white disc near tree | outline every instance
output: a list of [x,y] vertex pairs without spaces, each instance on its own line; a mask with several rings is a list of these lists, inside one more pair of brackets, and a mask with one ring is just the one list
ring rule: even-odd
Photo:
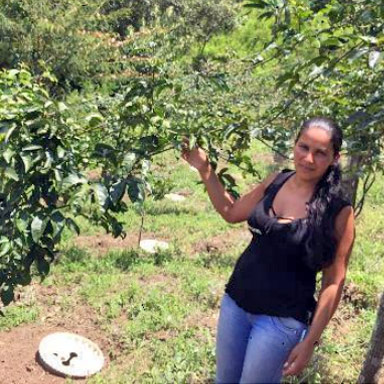
[[39,347],[39,359],[42,365],[49,371],[58,375],[73,378],[84,378],[99,372],[102,368],[105,362],[103,354],[98,346],[87,338],[75,334],[64,332],[57,332],[48,335],[41,340]]
[[149,253],[155,253],[159,250],[165,250],[169,248],[169,246],[167,242],[155,240],[156,239],[146,239],[141,241],[140,242],[140,247],[144,250]]
[[185,200],[186,199],[185,196],[179,194],[173,193],[168,193],[170,194],[165,194],[165,196],[164,197],[168,199],[176,202],[180,202]]

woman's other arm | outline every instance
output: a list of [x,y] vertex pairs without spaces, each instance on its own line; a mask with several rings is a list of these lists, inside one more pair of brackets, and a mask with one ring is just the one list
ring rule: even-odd
[[335,225],[335,230],[336,238],[338,243],[336,253],[335,261],[328,267],[323,270],[322,279],[322,284],[314,317],[308,333],[304,340],[293,349],[286,363],[284,371],[284,375],[297,375],[305,368],[311,357],[315,345],[319,339],[324,329],[332,317],[340,301],[343,287],[346,275],[347,267],[355,236],[354,214],[352,207],[349,206],[342,209],[336,218]]
[[225,189],[219,180],[208,160],[206,153],[200,148],[195,148],[191,150],[183,149],[182,157],[192,166],[198,170],[201,178],[206,188],[211,201],[217,212],[228,222],[235,223],[247,220],[248,216],[255,205],[263,196],[266,188],[277,174],[272,174],[259,184],[251,191],[241,197],[237,200],[228,192]]

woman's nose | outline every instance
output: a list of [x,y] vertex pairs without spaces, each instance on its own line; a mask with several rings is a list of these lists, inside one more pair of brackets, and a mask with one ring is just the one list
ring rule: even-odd
[[314,157],[312,153],[310,152],[308,152],[305,157],[305,161],[309,163],[314,163]]

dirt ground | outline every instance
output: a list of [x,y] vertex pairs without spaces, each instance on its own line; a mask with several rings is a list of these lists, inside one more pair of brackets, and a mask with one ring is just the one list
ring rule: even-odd
[[[39,293],[39,299],[42,298],[47,302],[43,305],[39,319],[35,323],[22,325],[13,328],[9,331],[4,331],[0,332],[0,384],[64,384],[67,379],[59,377],[48,372],[37,362],[37,353],[40,341],[47,335],[54,332],[71,332],[88,338],[97,344],[103,352],[107,366],[110,361],[109,353],[112,349],[112,343],[100,328],[97,322],[97,317],[92,309],[86,306],[80,304],[73,307],[74,309],[66,310],[54,305],[48,305],[49,300],[55,301],[59,294],[54,287],[42,287],[37,284],[33,284],[28,294],[34,294]],[[86,380],[78,379],[76,383],[85,383]]]
[[[68,287],[61,291],[54,286],[42,286],[35,282],[31,286],[23,288],[19,303],[27,303],[33,301],[35,297],[39,297],[40,316],[34,323],[21,325],[10,330],[0,332],[0,384],[64,384],[67,380],[47,372],[37,361],[37,353],[39,344],[43,337],[51,333],[61,331],[74,333],[88,338],[97,344],[103,352],[106,362],[104,369],[111,361],[120,358],[121,347],[118,342],[106,334],[98,322],[98,316],[92,308],[82,303],[72,302],[67,306],[64,301],[75,294],[76,287]],[[109,236],[97,235],[99,236],[81,236],[76,239],[76,245],[81,247],[90,248],[97,254],[101,255],[113,248],[126,248],[138,244],[136,235],[130,235],[123,239],[113,239]],[[341,337],[348,333],[348,325],[351,314],[343,312],[343,303],[352,303],[355,307],[363,308],[367,306],[366,298],[352,282],[345,286],[340,309],[330,325],[338,329]],[[216,236],[200,242],[194,246],[194,252],[220,252],[231,246],[234,239],[245,241],[249,240],[250,235],[246,228],[238,228],[227,233]],[[216,311],[201,319],[189,318],[187,323],[194,324],[199,323],[205,327],[214,330],[217,323],[217,315]],[[172,336],[166,332],[160,332],[155,336],[163,341]],[[161,282],[164,276],[151,276],[152,281],[157,279]],[[382,373],[378,383],[384,384],[384,378]],[[76,383],[86,383],[86,380],[76,380]]]

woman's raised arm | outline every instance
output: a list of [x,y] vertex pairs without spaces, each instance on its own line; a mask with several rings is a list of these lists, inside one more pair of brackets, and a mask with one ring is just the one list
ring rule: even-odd
[[235,223],[247,220],[248,216],[255,205],[263,196],[266,188],[277,174],[272,174],[254,188],[248,193],[244,195],[237,200],[228,192],[225,189],[219,180],[212,167],[209,163],[208,158],[204,150],[200,148],[193,148],[192,150],[184,149],[182,153],[182,158],[186,160],[189,164],[198,170],[201,178],[206,187],[208,194],[213,205],[217,212],[228,222]]

